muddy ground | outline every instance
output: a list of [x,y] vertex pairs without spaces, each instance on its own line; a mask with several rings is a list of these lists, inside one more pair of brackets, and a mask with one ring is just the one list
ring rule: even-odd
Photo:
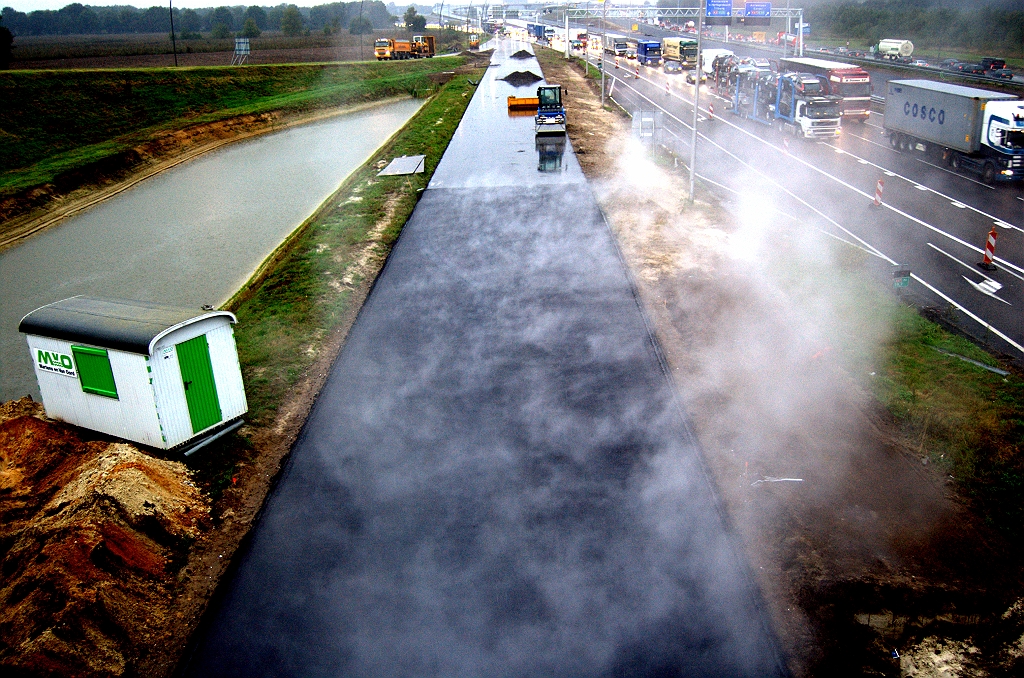
[[[640,290],[735,529],[739,533],[795,676],[971,676],[1024,675],[1024,607],[1019,552],[970,512],[936,467],[922,464],[928,451],[908,445],[896,424],[865,388],[872,353],[888,336],[885,318],[855,325],[844,311],[864,273],[856,256],[818,262],[828,293],[818,293],[804,281],[809,234],[776,231],[742,209],[699,187],[694,205],[688,204],[688,178],[670,162],[650,163],[651,155],[630,141],[630,123],[621,111],[601,110],[598,87],[577,68],[550,54],[541,57],[546,79],[567,86],[568,136],[615,233]],[[853,334],[866,361],[861,372],[850,372],[859,361],[841,353],[836,338]],[[829,265],[843,269],[830,282]]]

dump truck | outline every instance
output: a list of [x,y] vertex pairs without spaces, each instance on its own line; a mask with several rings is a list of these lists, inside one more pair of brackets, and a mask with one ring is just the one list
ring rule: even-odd
[[412,58],[411,42],[407,40],[383,39],[377,39],[374,44],[375,55],[377,60],[400,60]]
[[1024,102],[1013,95],[929,80],[890,80],[887,84],[885,107],[884,127],[892,147],[905,152],[917,152],[931,155],[946,161],[955,169],[976,172],[987,183],[998,181],[1018,181],[1024,179]]
[[411,50],[414,58],[432,58],[435,54],[435,37],[430,35],[421,35],[419,36],[414,36],[411,43]]
[[562,89],[560,85],[544,85],[537,88],[538,109],[535,118],[535,134],[559,134],[564,135],[566,131],[566,113],[561,100]]
[[478,34],[471,34],[469,37],[469,50],[478,50],[480,46],[480,40]]

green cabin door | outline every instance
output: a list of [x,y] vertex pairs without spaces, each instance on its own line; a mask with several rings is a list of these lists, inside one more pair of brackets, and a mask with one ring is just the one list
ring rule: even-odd
[[207,339],[204,334],[176,345],[176,350],[193,432],[197,433],[221,421],[222,415],[212,369]]

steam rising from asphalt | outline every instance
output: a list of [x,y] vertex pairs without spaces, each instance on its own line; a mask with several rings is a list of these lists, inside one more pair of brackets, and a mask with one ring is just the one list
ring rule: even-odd
[[[724,206],[687,207],[686,181],[645,158],[636,141],[626,145],[617,175],[600,183],[597,190],[663,331],[675,373],[712,455],[717,479],[729,494],[736,517],[749,536],[762,530],[778,530],[779,521],[793,520],[789,502],[820,507],[817,524],[806,529],[825,529],[835,520],[835,536],[824,535],[819,544],[855,536],[840,547],[874,562],[892,557],[887,528],[931,510],[906,497],[903,516],[878,517],[868,498],[849,495],[852,474],[884,474],[884,469],[864,469],[865,451],[879,445],[864,413],[874,406],[856,378],[869,376],[892,329],[891,309],[878,307],[878,280],[868,276],[874,266],[885,273],[887,264],[821,233],[836,229],[786,197],[770,180],[780,172],[806,180],[808,187],[821,184],[782,154],[745,140],[762,154],[750,161],[759,171],[746,168],[706,145],[700,147],[700,173],[726,182],[736,193],[712,187]],[[752,483],[763,476],[804,478],[800,486],[750,488]],[[892,478],[877,477],[877,486],[886,492],[896,483]],[[851,205],[849,219],[857,218],[860,205]],[[793,189],[799,195],[815,195],[813,190]],[[901,502],[889,501],[889,511]]]
[[360,317],[254,538],[253,547],[202,650],[194,674],[389,675],[628,675],[777,676],[778,658],[745,570],[733,550],[700,458],[682,419],[614,247],[585,183],[531,188],[528,201],[516,185],[474,190],[427,190]]

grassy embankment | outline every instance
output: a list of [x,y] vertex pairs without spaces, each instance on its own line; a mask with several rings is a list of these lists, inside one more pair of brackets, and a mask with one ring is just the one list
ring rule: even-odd
[[201,68],[67,71],[7,71],[0,74],[0,141],[0,199],[37,186],[60,181],[61,177],[103,164],[162,132],[249,114],[276,112],[301,112],[325,107],[351,105],[398,95],[426,93],[432,86],[428,74],[456,68],[465,60],[459,57],[387,63],[320,64]]
[[[457,75],[434,95],[403,129],[348,178],[337,191],[269,259],[263,269],[225,305],[237,314],[236,338],[250,408],[249,421],[256,425],[271,425],[282,402],[302,375],[321,355],[334,330],[354,319],[379,271],[449,143],[474,92],[467,79],[480,79],[483,68]],[[215,496],[229,483],[237,467],[251,453],[243,439],[194,462],[200,482]],[[396,156],[425,154],[425,173],[409,176],[377,177],[378,168]]]

